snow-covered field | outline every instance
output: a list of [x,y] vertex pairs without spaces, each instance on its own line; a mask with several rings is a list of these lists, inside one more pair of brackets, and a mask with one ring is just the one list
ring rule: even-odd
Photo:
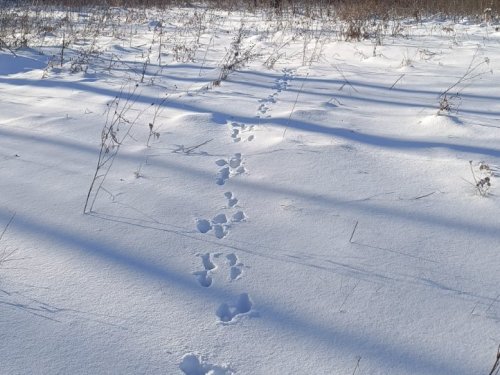
[[[113,10],[121,23],[73,41],[61,54],[61,35],[48,32],[36,47],[0,52],[0,279],[0,374],[357,374],[488,375],[500,341],[500,88],[500,31],[493,25],[432,19],[419,24],[403,22],[396,33],[357,41],[342,41],[333,25],[303,18],[274,21],[258,14],[177,9],[165,13],[152,10],[123,22],[128,12]],[[103,161],[83,212],[101,150]],[[88,15],[75,14],[76,25]]]

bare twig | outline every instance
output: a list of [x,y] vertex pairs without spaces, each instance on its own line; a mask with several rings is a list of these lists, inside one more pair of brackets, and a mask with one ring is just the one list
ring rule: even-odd
[[359,92],[351,83],[346,77],[342,70],[337,66],[335,66],[335,68],[341,75],[344,81],[344,83],[340,88],[339,90],[342,91],[343,88],[347,85],[352,88],[355,92],[359,93]]
[[402,74],[393,84],[390,88],[391,91],[395,86],[405,75],[406,74]]
[[349,242],[350,243],[352,243],[352,240],[353,238],[358,225],[358,220],[356,220],[356,222],[350,237]]
[[306,81],[309,75],[309,73],[308,72],[306,76],[304,79],[300,88],[298,92],[293,106],[287,121],[284,131],[282,135],[282,140],[284,139],[288,128],[292,117],[300,95],[302,91]]
[[[4,250],[0,255],[0,265],[5,262],[7,262],[12,255],[13,254],[15,253],[17,249],[16,249],[9,252],[8,253]],[[0,235],[0,242],[9,227],[13,221],[16,215],[16,213],[13,213],[10,219],[4,228],[1,234]]]
[[212,141],[214,140],[212,139],[210,139],[194,146],[186,147],[183,145],[178,145],[178,148],[172,152],[175,153],[179,153],[181,152],[187,155],[188,155],[195,150],[207,144]]
[[2,48],[5,48],[10,52],[16,57],[18,57],[16,53],[1,39],[0,40],[0,50],[2,50]]
[[0,241],[1,241],[8,228],[14,219],[16,215],[16,213],[13,213],[13,214],[10,219],[6,226],[5,227],[0,235]]
[[497,375],[500,371],[500,344],[497,349],[496,360],[489,374],[487,375]]
[[498,300],[500,297],[500,293],[490,304],[486,310],[485,313],[485,315]]
[[[489,65],[490,61],[487,57],[478,62],[476,59],[479,53],[479,46],[475,52],[464,74],[460,77],[451,85],[439,95],[439,107],[438,114],[445,111],[448,112],[457,107],[458,107],[458,104],[453,102],[461,100],[460,93],[468,86],[464,83],[469,82],[489,72],[493,72],[491,70],[487,71],[478,71],[481,66],[485,65]],[[451,90],[456,89],[455,88],[459,87],[457,90],[455,95],[450,95]]]
[[357,362],[353,372],[352,375],[355,375],[356,371],[359,369],[360,359],[361,361],[361,356],[358,356]]
[[441,97],[445,96],[453,89],[457,86],[466,81],[471,80],[485,73],[483,72],[476,73],[477,69],[483,65],[488,65],[490,59],[486,58],[473,66],[474,62],[476,62],[476,59],[479,52],[479,46],[475,52],[464,74],[453,84],[446,89],[440,96]]
[[207,144],[213,140],[213,138],[197,145],[186,148],[184,150],[185,153],[188,154],[201,147]]
[[359,280],[353,287],[346,295],[338,311],[341,312],[343,312],[342,308],[344,307],[348,300],[352,295],[358,286],[360,282]]
[[434,192],[432,192],[430,193],[413,198],[416,200],[420,199],[425,198],[434,194],[436,193]]

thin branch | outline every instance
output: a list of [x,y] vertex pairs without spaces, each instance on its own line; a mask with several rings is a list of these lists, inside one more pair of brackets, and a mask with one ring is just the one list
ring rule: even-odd
[[16,215],[16,213],[14,213],[11,217],[9,221],[0,235],[0,241],[1,241],[3,237],[10,225],[14,219]]
[[359,280],[354,286],[347,294],[344,299],[338,311],[341,312],[342,312],[342,308],[344,307],[348,300],[352,295],[358,286],[360,282]]
[[357,219],[353,230],[350,237],[349,242],[350,243],[352,243],[352,240],[353,238],[358,225],[358,221]]
[[10,52],[17,58],[18,56],[1,38],[0,41],[0,50],[2,50],[2,46],[8,50]]
[[405,75],[406,74],[402,74],[393,84],[390,88],[391,91],[395,86]]
[[350,86],[355,92],[359,93],[359,92],[351,83],[346,77],[342,70],[337,66],[335,66],[335,68],[341,75],[344,80],[345,83],[341,86],[339,90],[341,91],[344,87],[346,84]]
[[500,367],[500,344],[497,349],[496,360],[489,374],[487,375],[495,375],[499,373]]
[[[8,253],[5,252],[5,249],[0,256],[0,264],[7,262],[12,255],[18,250],[16,249]],[[0,235],[0,242],[10,225],[13,221],[16,215],[16,213],[13,213],[10,219]]]
[[306,81],[309,75],[309,73],[308,72],[298,92],[293,106],[287,121],[284,131],[282,135],[282,140],[284,139],[289,125],[294,111],[298,101],[298,99],[300,95],[301,94]]
[[[488,65],[490,59],[486,58],[480,62],[473,66],[479,52],[479,46],[475,52],[464,74],[454,83],[445,90],[441,94],[438,98],[446,98],[449,92],[456,87],[464,82],[472,80],[486,73],[487,72],[480,72],[472,75],[477,69],[483,65]],[[461,92],[466,87],[462,87],[461,89],[457,91],[457,94]]]
[[416,200],[420,199],[425,198],[434,194],[436,193],[434,192],[433,192],[420,196],[413,198]]
[[200,144],[183,149],[184,153],[188,154],[197,149],[213,141],[213,137],[212,139],[206,141]]
[[355,375],[356,371],[359,369],[359,365],[361,360],[361,356],[359,356],[357,360],[356,367],[355,367],[353,372],[352,375]]

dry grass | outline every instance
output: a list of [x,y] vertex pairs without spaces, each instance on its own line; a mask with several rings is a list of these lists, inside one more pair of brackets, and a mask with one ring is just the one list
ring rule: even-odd
[[[474,16],[483,17],[485,9],[491,9],[491,16],[499,15],[500,7],[500,0],[361,0],[355,1],[333,0],[240,0],[200,0],[204,5],[217,8],[232,9],[244,7],[254,9],[267,9],[298,12],[314,15],[335,15],[345,20],[355,17],[360,18],[396,16],[403,17],[418,17],[439,13],[450,17],[467,16]],[[105,7],[129,7],[146,8],[155,7],[162,8],[174,6],[190,6],[194,2],[185,0],[109,0],[105,2],[98,0],[44,0],[43,5],[48,6],[60,6],[76,8],[94,6]],[[3,8],[7,6],[40,6],[42,2],[31,0],[0,0],[0,4]]]

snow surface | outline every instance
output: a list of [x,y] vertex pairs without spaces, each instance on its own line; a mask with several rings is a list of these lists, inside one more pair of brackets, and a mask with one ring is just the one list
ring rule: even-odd
[[[57,52],[57,38],[37,48],[0,53],[0,233],[6,229],[0,241],[0,373],[5,374],[393,374],[457,375],[488,374],[500,339],[500,205],[498,197],[500,154],[500,33],[491,25],[449,24],[437,20],[404,25],[404,36],[386,37],[378,47],[372,40],[346,42],[325,31],[316,40],[258,15],[222,12],[208,20],[191,61],[175,61],[169,44],[191,46],[189,30],[179,31],[194,9],[176,9],[170,16],[152,11],[133,25],[123,25],[125,36],[100,35],[99,52],[90,59],[86,71],[70,71],[80,49],[71,47],[63,66],[48,57]],[[96,166],[108,105],[116,96],[129,121],[140,115],[123,142],[90,214],[81,213]],[[246,29],[241,47],[252,50],[253,58],[219,85],[212,85],[243,21]],[[452,112],[438,114],[440,94],[463,77],[472,61],[480,75],[455,87]],[[158,21],[162,20],[164,48],[160,65],[156,41],[142,84],[141,74]],[[469,160],[478,178],[489,175],[492,187],[485,198],[477,193]],[[271,55],[278,58],[272,69],[262,65]],[[158,134],[148,141],[150,122]],[[490,168],[480,170],[480,161]]]

